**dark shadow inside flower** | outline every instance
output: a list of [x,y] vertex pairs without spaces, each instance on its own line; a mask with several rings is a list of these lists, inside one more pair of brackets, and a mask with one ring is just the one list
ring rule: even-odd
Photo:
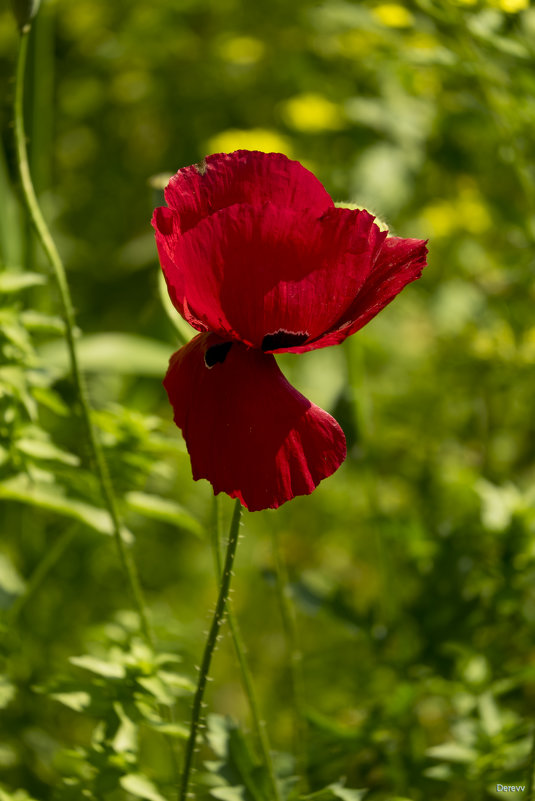
[[273,333],[265,335],[262,341],[261,350],[267,352],[274,351],[278,349],[289,348],[302,344],[308,340],[309,336],[308,332],[296,333],[281,329]]
[[205,364],[208,369],[211,369],[215,364],[224,362],[232,345],[232,342],[227,342],[213,345],[206,350],[204,358]]

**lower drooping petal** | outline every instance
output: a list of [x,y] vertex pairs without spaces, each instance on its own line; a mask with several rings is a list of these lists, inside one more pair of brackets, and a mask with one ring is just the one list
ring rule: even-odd
[[210,481],[216,494],[222,491],[238,499],[252,511],[277,507],[294,497],[311,493],[321,480],[334,473],[346,457],[345,437],[338,423],[327,413],[309,401],[289,384],[279,369],[273,356],[237,343],[226,342],[211,334],[200,334],[172,356],[164,384],[174,411],[174,420],[183,433],[191,459],[194,480],[205,478]]

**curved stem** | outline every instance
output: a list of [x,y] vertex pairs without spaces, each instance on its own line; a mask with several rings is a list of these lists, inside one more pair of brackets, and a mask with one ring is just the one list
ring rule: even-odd
[[189,738],[186,747],[182,780],[179,795],[179,801],[186,801],[197,736],[200,724],[202,704],[209,673],[211,662],[226,609],[230,586],[233,565],[238,539],[239,527],[241,516],[241,506],[240,501],[236,500],[231,523],[218,598],[207,639],[199,672],[198,681],[193,703]]
[[[266,769],[273,801],[282,801],[271,755],[270,745],[265,723],[262,719],[252,676],[246,656],[247,651],[244,642],[239,624],[234,612],[230,598],[227,605],[227,619],[232,639],[241,674],[243,687],[249,704],[253,726],[260,751]],[[214,502],[213,547],[217,579],[221,577],[220,534],[219,505],[217,496],[214,496]]]
[[280,548],[277,531],[273,529],[272,534],[273,551],[274,555],[277,591],[283,624],[289,655],[289,664],[292,696],[294,711],[294,747],[299,771],[302,777],[304,790],[308,789],[307,724],[304,716],[305,702],[305,688],[302,663],[302,653],[299,646],[298,640],[295,610],[290,597],[290,589],[287,570]]
[[73,378],[80,404],[88,440],[104,502],[110,516],[122,567],[128,579],[134,602],[140,618],[142,630],[147,641],[152,644],[153,639],[134,562],[122,539],[120,519],[106,461],[91,418],[91,412],[85,380],[79,365],[75,342],[75,326],[72,302],[63,263],[41,212],[35,192],[30,172],[27,154],[23,112],[24,82],[29,30],[29,24],[21,33],[16,74],[15,101],[14,109],[17,161],[24,203],[35,231],[53,271],[58,286],[66,332],[66,339]]

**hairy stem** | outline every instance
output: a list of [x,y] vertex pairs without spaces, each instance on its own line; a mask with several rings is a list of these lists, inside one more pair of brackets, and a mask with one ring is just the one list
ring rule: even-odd
[[91,412],[85,380],[79,365],[75,341],[75,326],[73,306],[64,266],[41,211],[34,188],[28,162],[23,112],[25,68],[28,45],[29,25],[22,30],[17,63],[14,112],[17,161],[24,203],[30,219],[52,269],[59,290],[72,375],[80,405],[89,445],[105,505],[110,516],[122,566],[130,586],[134,602],[140,618],[142,630],[147,641],[152,644],[153,639],[137,573],[133,560],[122,539],[120,519],[106,461],[91,418]]
[[[262,719],[251,672],[246,656],[247,652],[238,621],[234,613],[232,601],[229,599],[227,606],[227,620],[241,674],[243,687],[250,708],[252,723],[260,753],[266,769],[273,801],[281,801],[281,796],[272,760],[270,745],[265,723]],[[220,535],[220,525],[219,504],[217,496],[214,496],[214,507],[213,536],[212,541],[217,578],[219,580],[221,576]]]
[[240,501],[236,499],[230,528],[224,565],[222,571],[219,593],[212,621],[206,642],[193,703],[189,737],[186,747],[181,785],[179,793],[179,801],[186,801],[198,732],[201,720],[201,713],[204,694],[207,682],[212,658],[217,641],[220,629],[226,610],[235,555],[237,546],[241,513],[241,506]]

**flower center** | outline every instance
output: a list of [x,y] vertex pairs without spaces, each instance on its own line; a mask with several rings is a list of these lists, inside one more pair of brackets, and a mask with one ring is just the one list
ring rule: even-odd
[[294,347],[304,343],[309,338],[309,334],[306,332],[298,333],[290,332],[282,329],[278,331],[264,336],[261,347],[261,350],[265,352],[285,348]]

